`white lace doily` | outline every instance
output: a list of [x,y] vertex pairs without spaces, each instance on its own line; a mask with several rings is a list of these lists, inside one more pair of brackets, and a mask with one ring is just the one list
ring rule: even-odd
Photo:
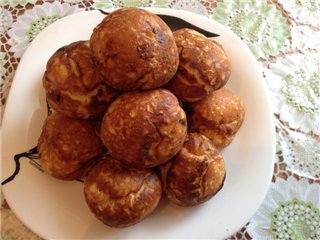
[[276,182],[271,184],[269,191],[263,203],[251,220],[247,228],[248,233],[253,239],[260,240],[278,239],[285,240],[311,239],[313,240],[320,239],[320,194],[320,185],[315,183],[311,184],[305,179],[296,180],[294,177],[289,177],[286,181],[280,178],[278,178]]
[[60,4],[62,3],[55,1],[52,3],[47,2],[42,5],[38,5],[30,10],[26,10],[23,15],[19,16],[16,22],[12,24],[12,28],[7,32],[10,37],[9,44],[11,45],[10,52],[13,52],[15,57],[21,57],[30,43],[38,34],[42,30],[47,26],[60,18],[73,13],[84,10],[75,5],[71,5],[67,3]]
[[276,56],[289,44],[289,31],[290,27],[285,18],[279,10],[275,6],[270,4],[266,1],[227,1],[219,2],[213,10],[212,18],[229,28],[243,40],[257,58],[267,59],[271,56]]
[[320,179],[320,142],[316,140],[314,136],[309,136],[305,134],[293,131],[288,129],[284,130],[282,128],[278,134],[279,141],[278,142],[280,151],[283,157],[283,161],[287,164],[287,169],[301,176],[316,179]]
[[320,27],[319,15],[320,9],[320,1],[318,0],[278,0],[284,9],[288,12],[291,17],[301,23],[313,25],[317,27]]
[[1,36],[3,34],[7,31],[7,29],[11,27],[12,23],[12,17],[9,11],[6,10],[2,8],[0,8],[0,17],[1,15],[0,22],[0,32]]
[[291,128],[299,129],[306,133],[312,132],[317,135],[320,135],[320,59],[318,54],[310,54],[307,55],[297,54],[288,55],[282,58],[280,58],[274,63],[270,63],[270,68],[265,69],[265,78],[272,94],[270,95],[272,102],[274,112],[279,115],[281,120],[288,123]]
[[172,3],[170,7],[174,8],[175,9],[180,9],[188,11],[191,11],[204,16],[208,16],[208,12],[204,5],[202,5],[199,1],[195,0],[180,0],[182,1],[177,1]]
[[33,4],[37,3],[36,2],[36,0],[0,0],[0,7],[1,5],[5,6],[3,5],[8,5],[13,8],[17,8],[15,7],[20,6],[25,7],[28,3]]
[[[90,1],[78,0],[50,1],[20,0],[0,0],[0,24],[1,40],[0,67],[1,78],[0,83],[0,108],[2,113],[15,71],[23,53],[34,37],[45,27],[55,20],[78,11],[129,6],[142,7],[156,7],[182,9],[194,12],[215,19],[237,33],[250,48],[258,60],[260,69],[264,74],[269,90],[269,97],[272,101],[277,125],[277,160],[275,164],[273,179],[277,183],[272,183],[268,195],[263,204],[246,229],[246,225],[230,239],[245,240],[253,238],[258,240],[271,239],[282,232],[281,239],[286,239],[286,229],[273,227],[275,231],[269,226],[278,224],[290,228],[279,216],[288,214],[287,207],[297,208],[318,214],[314,209],[319,209],[319,190],[320,120],[319,112],[320,72],[320,19],[320,0],[164,0],[94,0]],[[16,239],[40,239],[25,228],[14,216],[13,212],[9,209],[1,210],[3,223],[6,223],[5,234],[1,236],[7,240],[12,236]],[[295,230],[302,240],[309,238],[318,240],[315,229],[320,229],[318,225],[308,230],[310,224],[306,222],[302,224],[296,224]],[[311,178],[318,179],[316,184],[310,184],[304,179],[298,181],[293,178],[294,174]],[[296,214],[302,222],[307,218],[300,218],[303,211],[298,211]],[[306,213],[308,219],[315,220]],[[288,178],[287,182],[280,178]],[[310,231],[316,236],[312,238]]]
[[300,51],[309,51],[313,50],[314,52],[320,50],[320,31],[317,31],[313,28],[309,26],[303,25],[298,25],[294,23],[292,25],[291,31],[292,45],[292,49],[297,49]]

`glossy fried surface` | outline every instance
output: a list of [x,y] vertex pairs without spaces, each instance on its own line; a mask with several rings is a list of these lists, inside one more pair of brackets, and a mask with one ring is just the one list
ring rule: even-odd
[[244,106],[240,98],[231,91],[225,88],[215,91],[206,98],[196,103],[190,104],[191,108],[191,113],[189,116],[189,126],[191,132],[198,132],[206,136],[211,139],[217,148],[223,148],[227,146],[231,143],[241,126],[244,119],[245,113]]
[[123,8],[113,12],[107,16],[94,30],[90,40],[92,51],[101,72],[110,86],[123,91],[142,89],[147,90],[159,87],[167,83],[176,72],[178,65],[178,53],[172,32],[168,26],[157,16],[145,10],[137,8]]
[[178,205],[183,206],[195,206],[208,200],[212,197],[222,188],[226,172],[225,167],[224,160],[222,156],[209,139],[202,135],[195,133],[189,134],[183,147],[177,155],[169,162],[161,167],[161,173],[164,191],[169,200]]
[[96,69],[89,46],[89,41],[77,41],[59,49],[52,55],[47,63],[46,71],[43,77],[43,84],[46,91],[47,99],[50,106],[55,110],[67,116],[77,118],[90,118],[95,117],[104,112],[110,103],[118,93],[106,84]]
[[112,227],[125,227],[136,224],[152,213],[158,204],[162,194],[161,181],[155,173],[148,169],[139,170],[134,168],[129,168],[123,165],[119,162],[109,157],[103,159],[95,166],[91,170],[84,180],[84,194],[89,207],[96,217],[104,223]]
[[155,89],[157,90],[127,92],[118,97],[109,107],[104,116],[101,127],[101,137],[103,142],[109,151],[112,157],[133,166],[140,168],[154,167],[167,161],[175,155],[181,148],[185,139],[187,130],[187,123],[186,116],[177,99],[172,93],[164,89]]
[[89,120],[83,120],[70,118],[58,113],[53,113],[48,116],[44,124],[41,135],[38,142],[38,151],[40,164],[45,172],[56,178],[64,180],[73,180],[82,176],[86,169],[103,151],[103,145],[98,134],[94,123]]
[[167,88],[175,94],[181,102],[195,102],[200,100],[205,97],[213,91],[223,87],[229,79],[231,72],[231,64],[221,45],[215,41],[207,38],[203,35],[191,29],[184,28],[176,31],[174,33],[175,40],[179,51],[179,65],[178,70],[173,79],[168,83]]

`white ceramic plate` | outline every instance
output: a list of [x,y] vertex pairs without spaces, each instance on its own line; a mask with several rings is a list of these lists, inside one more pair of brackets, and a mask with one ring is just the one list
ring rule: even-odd
[[[3,192],[11,208],[22,222],[34,232],[47,239],[148,239],[199,238],[222,239],[231,235],[247,223],[262,202],[267,191],[272,176],[275,148],[274,128],[272,114],[266,94],[266,88],[260,75],[255,58],[238,37],[221,25],[206,18],[189,12],[169,9],[154,9],[148,9],[155,13],[177,16],[205,29],[220,34],[215,40],[221,42],[232,62],[232,75],[227,87],[233,90],[243,101],[246,108],[245,120],[233,143],[222,152],[225,159],[227,175],[224,187],[215,197],[200,206],[189,208],[177,207],[163,199],[154,213],[142,222],[134,226],[123,229],[114,229],[104,225],[91,214],[83,196],[83,183],[76,181],[69,182],[57,180],[40,171],[36,166],[37,160],[20,156],[19,162],[20,170],[13,180],[3,185]],[[89,39],[93,28],[105,17],[98,11],[79,13],[62,19],[54,23],[40,33],[32,43],[24,55],[16,72],[8,100],[2,126],[2,155],[3,181],[13,174],[17,167],[14,157],[17,153],[22,153],[36,146],[43,122],[47,114],[45,95],[41,80],[48,58],[59,48],[74,41],[85,39]]]

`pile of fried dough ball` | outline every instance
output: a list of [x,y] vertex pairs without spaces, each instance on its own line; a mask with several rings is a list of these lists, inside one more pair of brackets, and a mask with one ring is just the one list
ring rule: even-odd
[[222,188],[226,174],[224,159],[220,153],[221,149],[229,145],[242,124],[244,117],[244,107],[240,99],[233,93],[224,87],[231,74],[230,61],[220,44],[191,29],[181,29],[174,32],[156,15],[140,8],[122,8],[107,15],[93,31],[90,40],[74,42],[59,49],[48,60],[43,79],[47,100],[54,112],[46,118],[38,144],[38,150],[40,162],[45,172],[56,178],[63,180],[84,179],[84,196],[91,211],[102,222],[112,227],[125,227],[138,223],[155,210],[163,193],[172,202],[180,206],[194,206],[209,200]]

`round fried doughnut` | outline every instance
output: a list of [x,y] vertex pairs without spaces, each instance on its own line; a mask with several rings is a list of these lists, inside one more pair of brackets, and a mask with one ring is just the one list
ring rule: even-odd
[[154,167],[167,161],[175,155],[181,148],[185,139],[187,130],[187,125],[186,116],[177,99],[172,93],[164,89],[155,89],[157,90],[127,92],[118,97],[109,107],[106,112],[102,121],[101,130],[101,137],[103,142],[109,151],[112,157],[135,167],[142,168]]
[[117,94],[117,92],[108,86],[103,80],[101,76],[96,70],[90,49],[88,41],[79,41],[70,44],[59,49],[52,55],[47,63],[47,67],[43,77],[43,83],[46,93],[49,105],[56,111],[70,117],[79,118],[90,118],[95,117],[104,112],[109,104]]
[[224,182],[226,171],[223,157],[208,138],[200,134],[194,133],[188,134],[188,135],[183,147],[173,159],[173,160],[160,167],[164,191],[169,200],[178,205],[183,206],[195,206],[208,200],[214,196],[222,187]]
[[103,152],[103,145],[97,131],[95,123],[90,120],[76,119],[67,117],[59,113],[55,112],[47,117],[43,126],[42,132],[38,141],[38,151],[40,164],[45,172],[56,178],[64,180],[73,180],[82,176],[95,159],[97,157]]
[[184,28],[176,31],[174,33],[175,40],[179,51],[179,65],[178,70],[173,79],[168,83],[167,88],[175,94],[181,102],[196,102],[207,96],[211,92],[224,86],[230,77],[231,71],[231,64],[221,45],[215,41],[207,38],[203,35],[191,29]]
[[222,88],[212,93],[204,99],[196,103],[190,104],[191,114],[189,114],[189,124],[191,132],[198,132],[206,136],[211,139],[217,148],[223,148],[227,146],[231,143],[235,136],[241,126],[244,119],[245,111],[244,106],[240,98],[231,91],[225,88]]
[[154,210],[158,204],[162,194],[161,182],[157,175],[152,170],[146,169],[141,169],[129,168],[117,161],[109,157],[106,157],[90,170],[89,174],[85,177],[84,184],[84,192],[86,201],[90,209],[97,218],[107,225],[118,228],[133,225],[141,221],[154,211]]
[[95,58],[102,74],[109,85],[114,88],[125,91],[141,89],[148,90],[157,88],[167,83],[173,76],[177,70],[179,58],[177,49],[172,32],[163,20],[156,15],[145,10],[137,8],[123,8],[113,12],[104,18],[104,19],[94,30],[90,40],[90,45]]

